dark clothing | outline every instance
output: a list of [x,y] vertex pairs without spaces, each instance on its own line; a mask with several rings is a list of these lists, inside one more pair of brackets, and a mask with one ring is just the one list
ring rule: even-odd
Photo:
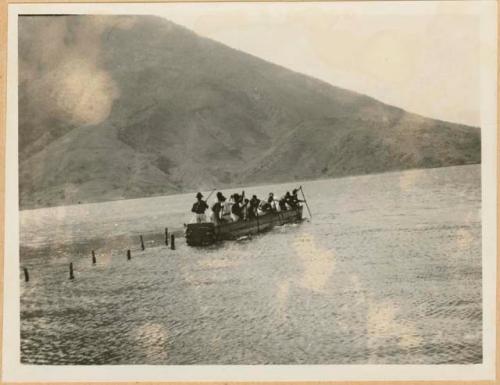
[[274,195],[270,195],[267,200],[267,203],[268,201],[270,211],[276,212],[276,203],[275,205],[276,198],[275,200]]
[[231,206],[231,213],[239,217],[240,218],[242,218],[242,212],[241,207],[238,201]]
[[262,201],[260,205],[260,209],[265,213],[272,211],[272,208],[270,203],[263,201]]
[[198,200],[200,201],[195,202],[192,207],[192,212],[198,214],[204,214],[205,212],[208,208],[208,206],[206,202],[202,200]]
[[248,219],[253,219],[257,217],[256,208],[249,207],[248,214],[247,212]]
[[257,198],[252,198],[250,201],[250,207],[255,207],[256,209],[259,205],[261,201]]
[[221,217],[219,215],[222,209],[222,207],[221,202],[217,201],[212,207],[212,211],[217,218]]
[[257,208],[259,205],[261,201],[261,200],[255,197],[251,197],[253,198],[248,202],[250,203],[250,207],[252,207]]
[[241,204],[239,200],[238,202],[236,202],[232,205],[231,210],[232,214],[233,214],[239,217],[239,218],[243,218],[244,216],[244,207],[249,203],[247,202]]
[[213,214],[212,219],[215,224],[217,224],[221,222],[222,203],[219,201],[218,201],[214,203],[211,209]]
[[259,206],[260,202],[260,201],[258,198],[254,197],[249,201],[249,205],[248,216],[250,218],[255,218],[257,215],[257,210]]
[[300,202],[303,202],[303,200],[300,200],[295,192],[291,197],[290,204],[291,206],[295,208],[298,207]]

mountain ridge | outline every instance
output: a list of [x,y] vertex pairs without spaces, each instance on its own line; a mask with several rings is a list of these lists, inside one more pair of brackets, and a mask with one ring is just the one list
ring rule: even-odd
[[[419,168],[480,163],[480,129],[423,117],[363,95],[293,71],[209,39],[161,18],[149,16],[82,16],[51,19],[21,17],[20,32],[19,134],[20,208],[28,208],[151,196],[234,186],[324,178]],[[53,57],[48,58],[34,46],[37,37],[49,34],[57,30]],[[62,90],[59,84],[74,78],[79,80]],[[68,95],[80,97],[79,103],[73,103]],[[96,93],[87,94],[87,83]],[[80,93],[75,92],[84,83]],[[53,107],[47,100],[56,102]]]

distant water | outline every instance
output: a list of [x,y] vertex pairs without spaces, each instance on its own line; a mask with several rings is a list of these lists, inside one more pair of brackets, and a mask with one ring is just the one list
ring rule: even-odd
[[[25,284],[21,270],[21,353],[23,363],[40,364],[444,364],[481,363],[482,357],[480,166],[461,166],[307,182],[303,184],[314,219],[298,225],[286,225],[248,241],[228,242],[209,248],[188,248],[182,239],[177,239],[175,252],[165,247],[162,236],[165,227],[178,229],[189,220],[193,194],[25,211],[21,213],[21,266],[29,268],[31,281]],[[267,195],[270,190],[280,195],[294,184],[246,188],[247,194]],[[68,280],[68,262],[75,265],[75,281]],[[138,234],[146,237],[146,251],[139,251]],[[91,266],[90,252],[96,250],[97,266]],[[124,251],[132,248],[132,260],[127,263]]]

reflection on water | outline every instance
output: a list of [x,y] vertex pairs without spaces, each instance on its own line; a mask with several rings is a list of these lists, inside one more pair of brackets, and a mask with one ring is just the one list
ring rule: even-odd
[[[30,269],[30,282],[21,282],[21,346],[23,362],[35,364],[361,364],[365,363],[408,364],[475,363],[482,362],[480,166],[464,166],[308,182],[303,184],[314,218],[299,225],[286,225],[244,242],[228,242],[208,248],[189,248],[178,238],[175,251],[167,249],[162,238],[163,228],[178,229],[188,220],[193,194],[26,211],[21,213],[21,266]],[[264,196],[270,191],[281,193],[293,185],[250,187],[246,191]],[[75,281],[68,280],[68,262],[75,265]],[[138,234],[145,234],[146,251],[139,250]],[[90,252],[96,250],[97,265],[92,267]],[[127,262],[125,251],[131,248],[132,260]]]

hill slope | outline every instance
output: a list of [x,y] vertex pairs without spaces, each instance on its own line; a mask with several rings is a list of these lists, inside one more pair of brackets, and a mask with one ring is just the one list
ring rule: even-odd
[[19,128],[20,204],[23,208],[137,197],[236,185],[341,176],[413,168],[436,167],[480,162],[480,129],[426,118],[288,70],[197,35],[164,19],[147,16],[130,17],[110,16],[67,16],[62,17],[21,17],[19,30],[20,38]]

